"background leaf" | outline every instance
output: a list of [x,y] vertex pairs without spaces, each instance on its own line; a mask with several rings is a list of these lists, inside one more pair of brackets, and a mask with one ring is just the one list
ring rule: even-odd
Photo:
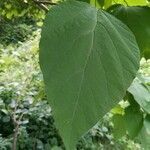
[[134,34],[138,43],[141,52],[141,56],[143,56],[147,59],[149,59],[150,57],[150,18],[150,8],[148,7],[139,7],[141,6],[133,7],[127,7],[120,5],[119,7],[117,4],[117,7],[112,7],[112,9],[109,9],[109,12],[125,23],[131,30]]
[[115,115],[114,115],[112,120],[114,125],[113,134],[116,139],[118,139],[125,135],[126,133],[125,119],[124,118],[122,115],[117,114]]
[[147,115],[144,121],[142,130],[141,131],[139,135],[139,139],[141,142],[141,144],[144,149],[145,150],[149,150],[150,148],[150,115]]
[[129,95],[128,98],[129,98],[130,106],[129,105],[126,109],[125,107],[124,114],[122,115],[117,113],[115,114],[114,115],[112,120],[114,124],[114,129],[113,131],[115,138],[119,139],[120,138],[128,133],[129,137],[132,139],[136,137],[140,131],[142,127],[143,123],[143,115],[138,104],[136,102],[132,96],[133,95]]
[[148,84],[147,86],[141,83],[137,80],[135,80],[131,85],[128,90],[133,96],[134,98],[137,102],[146,112],[150,114],[150,91],[148,87]]
[[143,115],[140,110],[141,109],[137,109],[136,106],[132,106],[134,105],[127,107],[125,110],[125,114],[124,116],[126,129],[128,133],[130,138],[132,139],[136,137],[141,129],[143,124]]

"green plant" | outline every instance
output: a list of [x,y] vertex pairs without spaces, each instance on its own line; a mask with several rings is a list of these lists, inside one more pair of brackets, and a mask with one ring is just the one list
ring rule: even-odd
[[[124,121],[121,133],[121,136],[126,134],[126,130],[131,138],[137,136],[141,129],[144,121],[149,112],[144,111],[145,108],[141,109],[143,106],[140,101],[145,98],[143,92],[140,98],[137,92],[135,92],[133,86],[142,88],[147,94],[148,100],[150,96],[149,87],[146,82],[140,81],[131,83],[135,77],[138,70],[140,58],[140,48],[142,56],[149,58],[148,54],[150,50],[149,40],[150,35],[149,32],[150,28],[148,19],[144,19],[143,22],[144,26],[140,25],[137,27],[128,25],[129,21],[132,25],[132,20],[124,21],[125,24],[114,17],[110,14],[103,10],[92,7],[88,4],[82,2],[72,1],[66,1],[52,8],[47,15],[42,31],[40,45],[40,63],[46,86],[47,95],[54,112],[55,121],[67,149],[71,150],[75,148],[75,144],[82,135],[88,130],[106,113],[116,105],[120,100],[128,101],[129,106],[125,107],[123,115],[114,115],[115,119],[114,123]],[[140,10],[144,13],[143,18],[149,16],[150,18],[149,7],[140,7]],[[145,34],[144,32],[138,34],[138,31],[142,31],[142,27],[146,30],[146,40],[143,41],[142,34]],[[98,1],[102,8],[107,8],[105,1]],[[135,12],[135,14],[131,13],[136,21],[140,18],[134,17],[140,12]],[[122,16],[125,14],[119,13],[120,9],[115,11]],[[108,6],[114,4],[111,0]],[[129,0],[123,2],[128,5]],[[135,117],[135,121],[129,121],[134,117]],[[128,6],[129,11],[132,7]],[[96,7],[97,1],[94,2]],[[112,9],[116,8],[112,5]],[[146,107],[150,108],[146,103]],[[144,3],[146,6],[146,1]],[[138,45],[136,42],[137,39]]]
[[43,18],[44,14],[44,11],[39,8],[36,4],[34,0],[10,0],[4,1],[6,0],[1,0],[0,3],[0,12],[3,17],[9,19],[19,18],[19,17],[21,18],[22,16],[26,16],[34,18]]
[[2,138],[2,135],[0,133],[0,149],[2,150],[6,150],[11,149],[11,139],[6,139]]
[[[55,145],[62,146],[61,138],[57,132],[57,130],[54,125],[54,120],[51,114],[51,109],[45,100],[46,98],[43,86],[42,76],[38,64],[38,47],[37,43],[39,38],[39,31],[37,31],[36,38],[32,39],[25,43],[20,47],[18,48],[12,44],[11,46],[1,48],[1,71],[0,73],[2,78],[0,78],[0,97],[1,101],[0,106],[0,134],[2,134],[3,139],[9,140],[11,137],[11,144],[9,148],[5,146],[7,150],[11,149],[13,144],[14,138],[15,135],[18,139],[15,141],[17,149],[24,150],[38,149],[41,150],[46,148],[49,144],[51,148]],[[14,124],[13,118],[17,118]]]
[[[10,95],[14,98],[15,98],[11,91],[7,91],[7,89],[4,89],[0,94],[1,99],[0,104],[1,108],[0,115],[0,134],[1,132],[2,136],[0,139],[0,146],[3,150],[4,148],[8,150],[13,149],[13,150],[20,149],[22,150],[27,149],[27,150],[36,149],[41,150],[46,149],[47,146],[52,147],[56,145],[62,147],[63,149],[63,144],[57,130],[54,125],[54,120],[51,114],[51,109],[49,105],[48,105],[46,101],[35,102],[34,103],[32,98],[24,99],[25,100],[20,99],[19,101],[13,101],[15,100],[10,97]],[[6,92],[10,94],[11,95],[6,94]]]

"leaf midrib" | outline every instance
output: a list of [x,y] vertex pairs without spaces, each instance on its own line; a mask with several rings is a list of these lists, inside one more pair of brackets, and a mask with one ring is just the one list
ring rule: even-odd
[[87,61],[86,59],[85,65],[83,69],[83,72],[81,80],[79,89],[77,97],[75,101],[75,106],[73,111],[72,120],[70,124],[71,128],[70,135],[70,139],[71,141],[71,136],[72,134],[71,133],[73,129],[73,125],[72,127],[73,122],[76,112],[79,102],[79,99],[82,88],[84,77],[86,68],[91,54],[93,48],[95,33],[95,29],[97,25],[97,15],[98,11],[96,8],[96,16],[95,25],[92,31],[93,35],[92,33],[92,41],[88,56],[87,57]]

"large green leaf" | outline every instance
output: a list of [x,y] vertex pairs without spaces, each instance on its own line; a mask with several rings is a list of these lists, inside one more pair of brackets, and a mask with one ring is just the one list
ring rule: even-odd
[[150,91],[148,87],[148,84],[147,86],[142,83],[136,79],[131,85],[128,90],[133,96],[134,98],[137,102],[146,112],[150,114]]
[[141,51],[141,56],[143,56],[147,59],[149,59],[150,57],[150,8],[148,7],[142,7],[138,6],[134,7],[127,7],[120,5],[121,6],[112,7],[112,11],[110,8],[109,10],[111,13],[112,14],[122,21],[131,29],[135,36],[138,44]]
[[125,94],[127,88],[128,88],[135,76],[139,66],[139,50],[136,42],[134,36],[126,26],[117,19],[109,14],[101,10],[98,10],[86,3],[74,1],[67,1],[69,2],[64,2],[52,8],[47,15],[45,21],[42,31],[40,45],[40,64],[44,77],[48,99],[53,109],[56,123],[67,149],[72,150],[80,136],[93,126],[98,120],[121,100]]

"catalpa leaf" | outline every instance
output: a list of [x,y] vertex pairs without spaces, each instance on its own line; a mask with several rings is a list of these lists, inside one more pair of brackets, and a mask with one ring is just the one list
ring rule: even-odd
[[139,65],[140,56],[138,47],[134,36],[127,26],[122,23],[117,19],[106,12],[97,9],[84,2],[72,1],[68,1],[53,7],[49,12],[46,17],[42,31],[40,45],[40,64],[44,77],[48,99],[52,107],[56,123],[67,149],[72,150],[80,137],[87,131],[112,108],[123,98],[127,89],[136,75]]

